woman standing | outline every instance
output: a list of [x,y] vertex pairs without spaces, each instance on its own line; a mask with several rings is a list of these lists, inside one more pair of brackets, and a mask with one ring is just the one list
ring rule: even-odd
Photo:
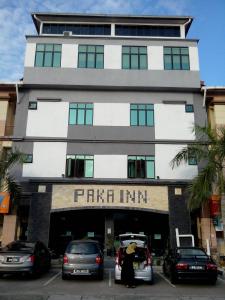
[[129,244],[125,252],[125,253],[122,266],[121,276],[122,282],[126,285],[124,286],[131,288],[129,287],[135,288],[134,271],[133,264],[135,256],[135,250],[137,246],[137,244],[133,242]]

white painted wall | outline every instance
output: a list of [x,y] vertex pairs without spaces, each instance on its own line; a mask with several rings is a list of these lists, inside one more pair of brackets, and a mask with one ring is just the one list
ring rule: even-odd
[[34,142],[33,155],[33,163],[23,164],[23,177],[60,177],[65,173],[66,159],[66,155],[67,143],[59,142]]
[[163,51],[163,46],[148,46],[147,52],[148,54],[148,69],[155,70],[163,70],[164,68]]
[[27,67],[34,67],[35,60],[36,44],[37,43],[27,43],[26,48],[25,57],[24,66]]
[[38,101],[37,110],[28,110],[28,115],[26,135],[28,136],[45,137],[67,137],[68,123],[68,118],[69,102],[44,102]]
[[129,103],[94,103],[94,107],[93,124],[95,126],[130,126],[130,107]]
[[78,54],[78,45],[76,44],[62,44],[62,49],[61,66],[63,68],[77,68]]
[[189,47],[189,52],[190,66],[190,70],[195,71],[199,71],[199,63],[198,48],[196,47]]
[[95,155],[94,158],[94,178],[127,178],[127,155]]
[[194,124],[194,113],[185,113],[185,104],[154,104],[155,122],[155,139],[164,139],[169,140],[167,139],[182,140],[195,140],[195,135],[192,131]]
[[156,144],[155,147],[155,174],[161,178],[159,179],[191,179],[197,175],[198,174],[198,170],[197,166],[192,166],[184,163],[178,167],[175,167],[173,170],[171,166],[170,167],[170,162],[181,149],[187,146],[188,145],[182,145]]
[[182,25],[180,27],[181,38],[184,39],[185,39],[185,27],[186,26]]
[[122,46],[120,45],[104,45],[104,68],[107,69],[121,69],[121,67],[122,61],[121,63],[122,55]]

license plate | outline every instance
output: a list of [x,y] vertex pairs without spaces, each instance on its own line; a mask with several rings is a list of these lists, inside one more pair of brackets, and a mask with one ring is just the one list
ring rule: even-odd
[[190,269],[193,270],[203,270],[204,268],[204,266],[190,266]]
[[7,257],[7,262],[14,263],[15,262],[19,262],[19,257]]
[[76,269],[78,270],[74,270],[73,273],[76,274],[87,274],[90,272],[88,270]]

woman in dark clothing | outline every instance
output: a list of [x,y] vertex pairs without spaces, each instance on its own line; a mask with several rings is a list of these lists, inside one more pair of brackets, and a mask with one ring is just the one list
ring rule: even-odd
[[135,256],[135,250],[137,246],[137,244],[136,243],[132,243],[130,244],[129,244],[125,252],[125,253],[122,266],[121,277],[122,281],[125,285],[127,287],[135,287],[134,272],[133,264]]

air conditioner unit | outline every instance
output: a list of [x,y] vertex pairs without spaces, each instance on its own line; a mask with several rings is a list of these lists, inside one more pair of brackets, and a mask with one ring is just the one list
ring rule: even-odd
[[72,35],[72,31],[64,31],[63,34],[65,36],[71,36]]

